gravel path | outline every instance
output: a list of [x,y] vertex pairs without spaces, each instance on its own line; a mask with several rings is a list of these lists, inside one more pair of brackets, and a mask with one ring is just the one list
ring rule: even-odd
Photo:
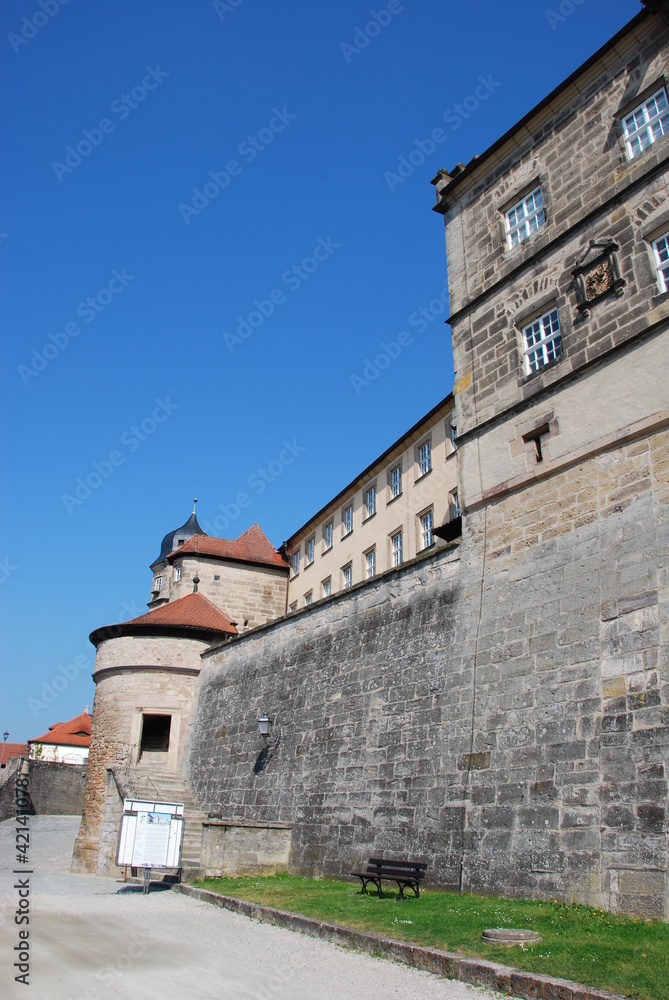
[[68,870],[79,817],[30,817],[30,938],[30,991],[14,980],[18,930],[13,920],[19,896],[14,884],[21,876],[12,875],[15,864],[15,824],[11,820],[0,824],[0,996],[49,1000],[103,1000],[107,998],[203,1000],[358,1000],[488,1000],[499,995],[460,983],[449,981],[387,961],[347,951],[322,941],[258,922],[169,891],[153,891],[145,897],[137,887],[124,886],[113,879],[71,874]]

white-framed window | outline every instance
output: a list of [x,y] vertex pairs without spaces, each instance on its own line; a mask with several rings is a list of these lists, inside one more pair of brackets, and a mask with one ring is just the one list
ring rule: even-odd
[[376,484],[373,484],[365,491],[364,498],[366,517],[370,517],[376,513]]
[[665,88],[660,88],[657,92],[623,118],[622,122],[628,158],[632,159],[662,136],[669,132],[669,105]]
[[310,591],[304,595],[305,606],[311,605],[313,597],[313,593],[314,592]]
[[561,352],[561,334],[558,313],[558,309],[553,309],[522,329],[522,332],[526,374],[534,372],[560,356]]
[[669,291],[669,232],[652,242],[653,251],[660,285],[663,292]]
[[394,498],[398,496],[402,493],[402,470],[401,463],[393,467],[390,473],[390,488],[392,497]]
[[365,562],[366,578],[370,579],[375,576],[376,568],[376,556],[375,549],[372,549],[365,554]]
[[428,440],[419,446],[418,453],[419,476],[425,475],[430,472],[432,467],[431,460],[431,442]]
[[457,450],[457,426],[453,424],[449,424],[449,435],[450,441],[453,451]]
[[343,567],[342,568],[342,585],[343,589],[349,589],[352,585],[352,564],[350,563]]
[[175,567],[174,570],[174,581],[175,583],[180,581],[181,579],[181,571],[182,573],[181,567]]
[[293,601],[289,606],[289,612],[292,613],[296,612],[297,608],[297,601]]
[[343,535],[348,535],[353,529],[353,504],[351,503],[344,508],[342,512]]
[[323,531],[324,550],[326,551],[332,548],[333,542],[333,522],[331,521],[324,526]]
[[315,542],[313,537],[306,541],[305,546],[305,566],[311,565],[314,560],[314,546]]
[[431,510],[420,516],[421,546],[422,549],[426,549],[432,545],[434,540],[433,533],[433,514]]
[[512,248],[518,245],[541,227],[545,221],[543,198],[541,187],[537,187],[511,208],[505,212],[505,217],[508,248]]
[[292,571],[294,576],[299,574],[300,564],[300,553],[299,549],[292,554],[291,559]]
[[159,593],[162,589],[162,576],[155,577],[154,590]]
[[323,599],[324,598],[331,596],[331,576],[322,581],[321,586]]
[[391,536],[392,558],[392,563],[393,567],[401,566],[403,555],[402,556],[403,550],[402,531],[399,531]]
[[450,495],[450,505],[453,512],[453,518],[457,518],[461,516],[461,507],[460,509],[458,490],[454,490]]

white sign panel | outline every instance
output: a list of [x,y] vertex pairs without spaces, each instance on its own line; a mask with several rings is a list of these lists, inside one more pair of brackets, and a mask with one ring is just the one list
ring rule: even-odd
[[126,866],[148,868],[180,868],[180,860],[184,821],[184,804],[126,799],[120,828],[116,863],[120,867]]

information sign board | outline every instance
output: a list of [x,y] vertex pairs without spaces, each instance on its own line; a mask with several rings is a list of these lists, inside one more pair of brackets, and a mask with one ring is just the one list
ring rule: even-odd
[[129,866],[139,868],[179,868],[181,864],[181,852],[184,823],[184,804],[132,799],[125,799],[119,834],[116,864],[120,867]]

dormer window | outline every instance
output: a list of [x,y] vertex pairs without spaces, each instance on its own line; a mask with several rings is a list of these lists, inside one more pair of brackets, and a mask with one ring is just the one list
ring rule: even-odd
[[174,572],[174,579],[175,583],[180,581],[181,579],[181,567],[175,567]]
[[160,592],[162,589],[162,576],[155,577],[154,588],[155,592]]

